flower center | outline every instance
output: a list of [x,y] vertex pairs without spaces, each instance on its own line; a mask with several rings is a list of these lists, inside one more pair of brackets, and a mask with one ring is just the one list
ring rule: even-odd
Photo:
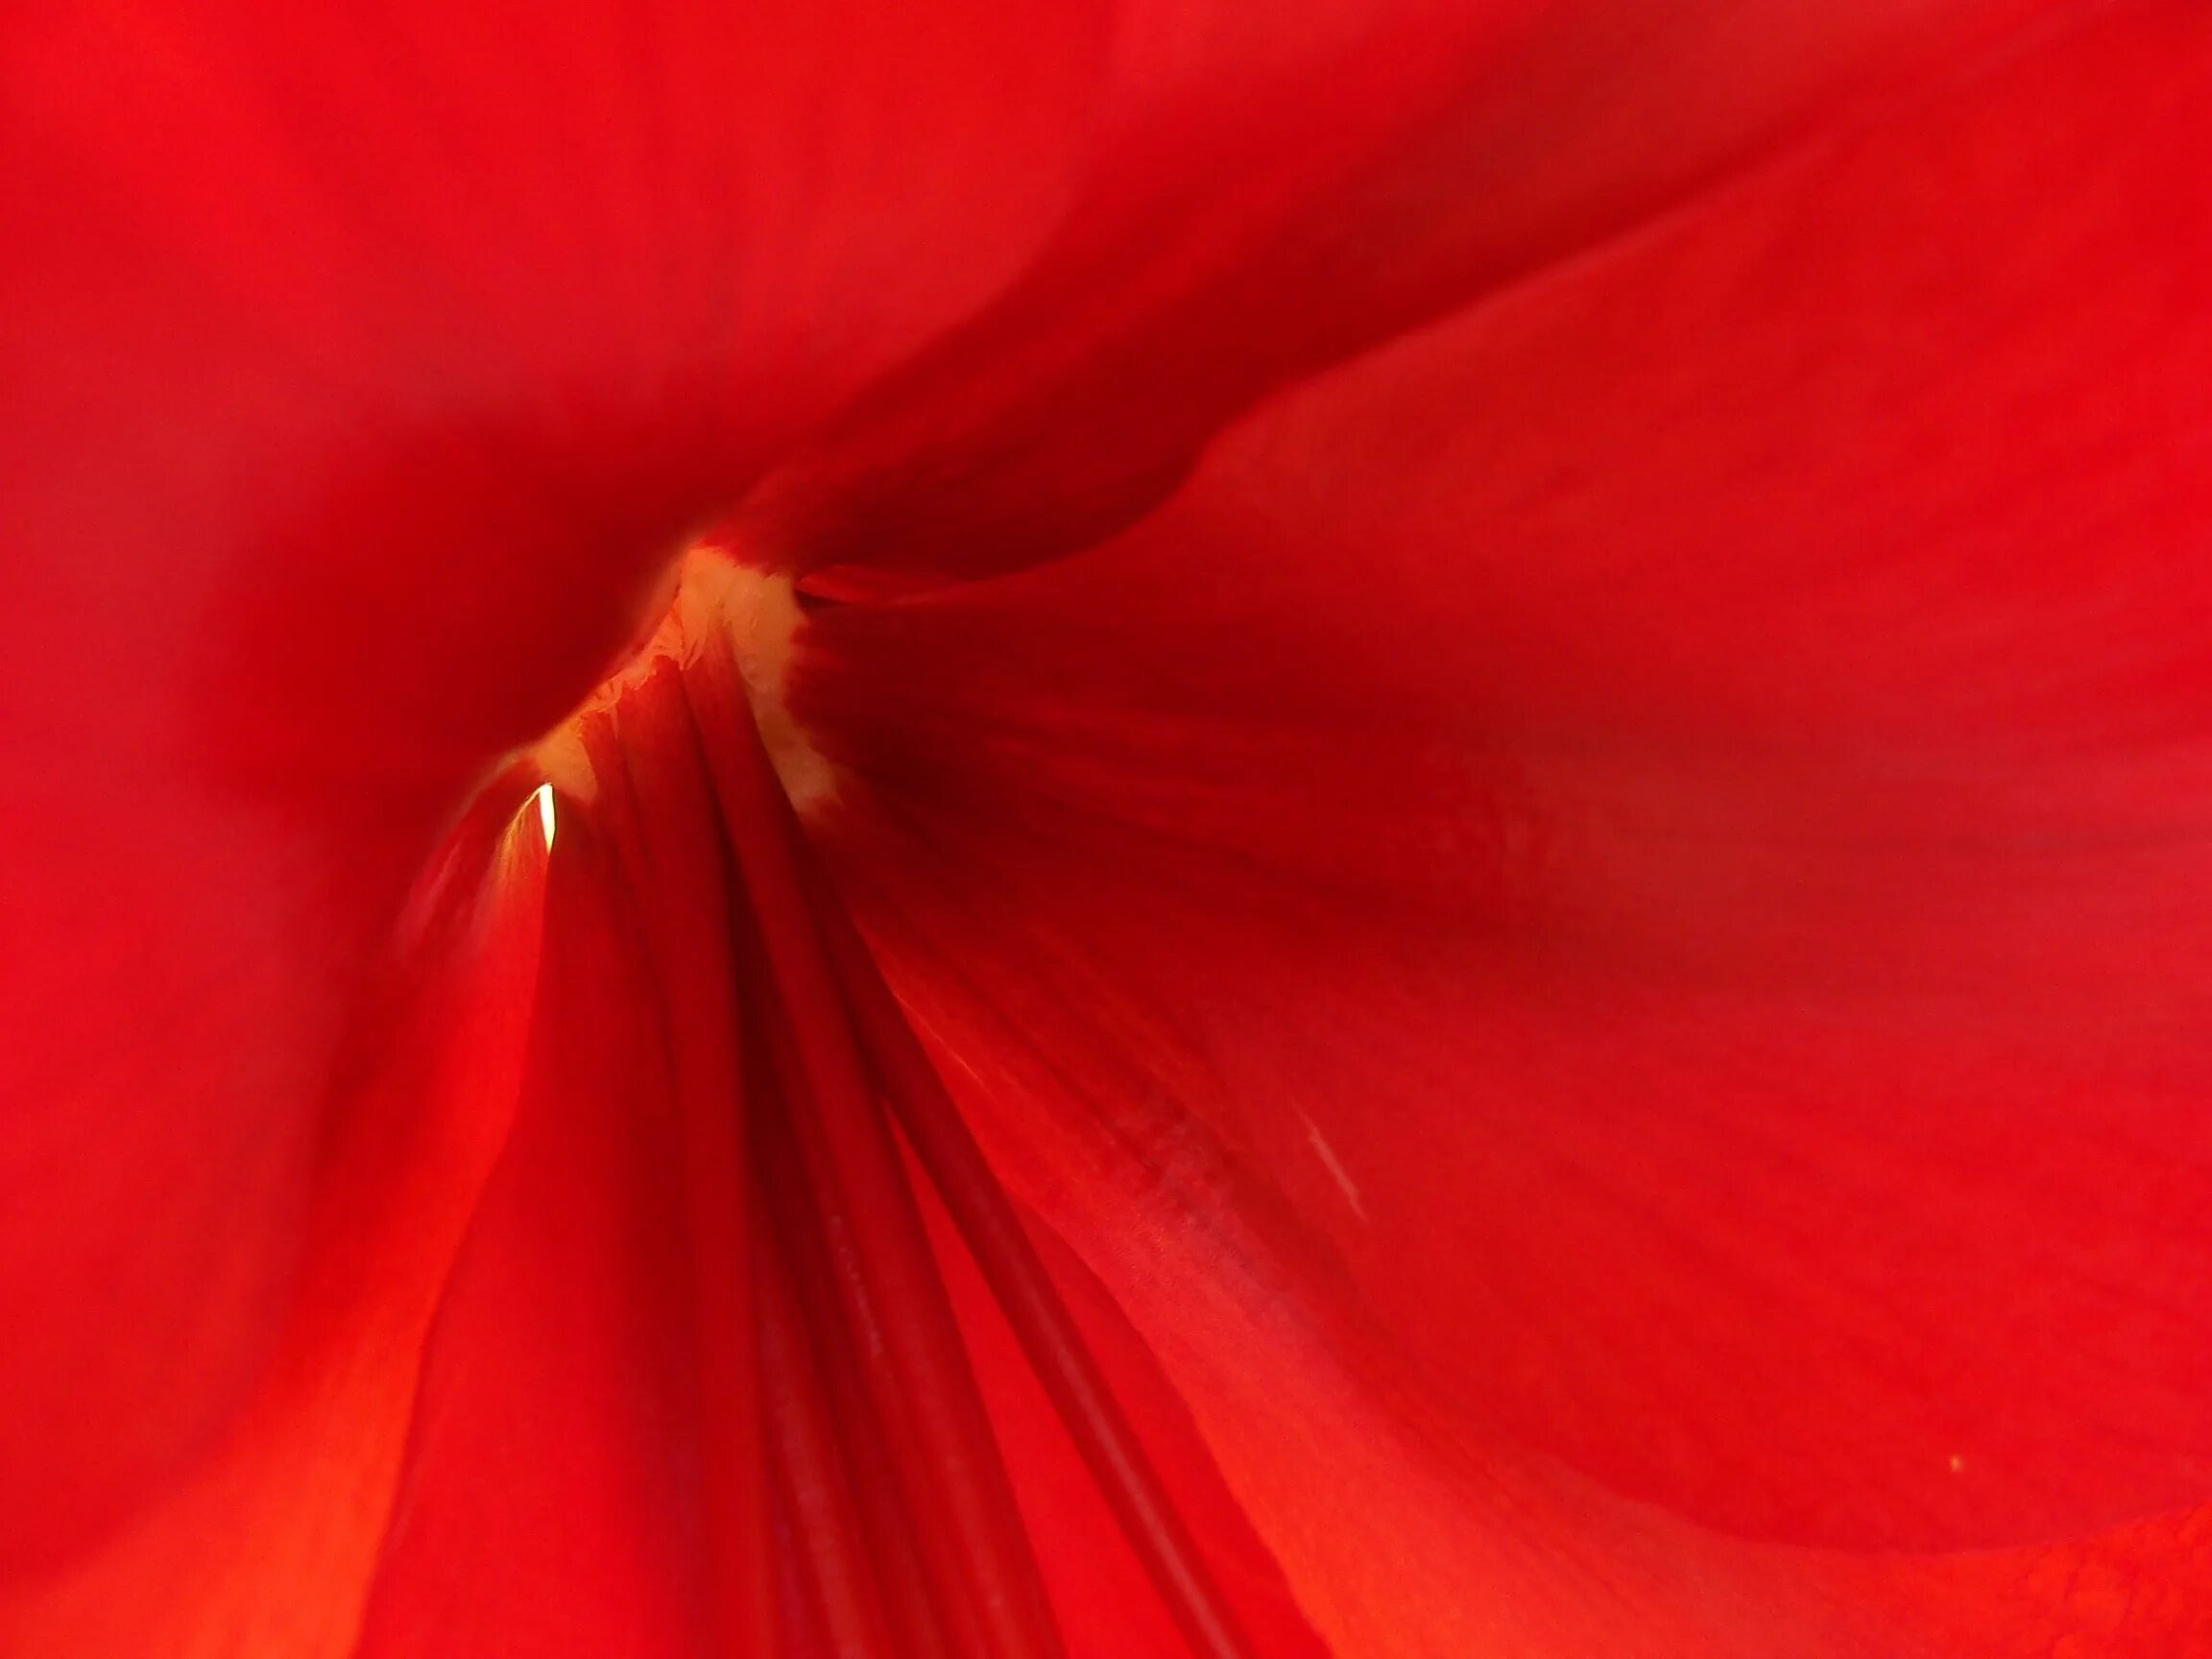
[[[788,1653],[822,1647],[861,1659],[1061,1659],[1067,1652],[944,1270],[949,1248],[971,1260],[1106,1504],[1195,1659],[1250,1659],[1250,1644],[993,1169],[880,970],[817,840],[841,777],[791,709],[801,611],[790,578],[749,571],[713,549],[695,548],[680,563],[661,619],[574,715],[531,752],[554,795],[578,805],[579,844],[548,854],[615,896],[658,1002],[681,1159],[700,1392],[710,1404],[701,1451],[723,1627],[739,1643],[757,1567],[748,1514],[770,1513],[776,1604]],[[941,1206],[960,1241],[931,1238],[931,1205]],[[757,1433],[735,1419],[757,1407]]]
[[532,748],[532,757],[556,792],[587,803],[596,798],[598,786],[580,735],[581,722],[614,708],[664,661],[683,669],[712,650],[733,661],[762,746],[786,795],[803,819],[815,817],[834,800],[839,790],[838,773],[793,713],[788,699],[803,613],[790,576],[754,570],[710,546],[694,546],[672,567],[658,622],[643,635],[626,661],[592,691],[571,716]]

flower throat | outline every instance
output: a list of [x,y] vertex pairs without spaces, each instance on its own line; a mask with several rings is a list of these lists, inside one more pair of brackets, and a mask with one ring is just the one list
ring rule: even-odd
[[[799,614],[788,582],[686,567],[671,627],[540,751],[542,767],[589,838],[559,855],[595,859],[626,902],[664,1009],[682,1155],[692,1331],[703,1398],[702,1457],[714,1621],[728,1650],[862,1659],[1060,1659],[1067,1651],[941,1266],[943,1249],[965,1247],[1164,1607],[1197,1659],[1246,1659],[1253,1650],[1022,1222],[818,859],[799,812],[828,801],[836,780],[778,696]],[[949,1216],[960,1243],[931,1237],[929,1214]]]

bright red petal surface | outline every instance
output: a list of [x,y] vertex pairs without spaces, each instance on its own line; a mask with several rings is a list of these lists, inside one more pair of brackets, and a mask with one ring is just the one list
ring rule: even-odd
[[742,528],[757,555],[820,571],[830,584],[986,574],[1077,549],[1153,507],[1181,482],[1214,431],[1265,394],[1622,231],[1803,132],[2061,10],[2042,0],[1864,0],[1850,6],[1779,7],[1744,0],[1654,9],[1601,0],[1381,0],[1260,8],[1167,2],[1128,7],[1100,112],[1105,146],[1063,227],[1019,285],[785,463],[744,510]]
[[652,573],[792,434],[1003,284],[1056,212],[1105,25],[1086,5],[1037,9],[1014,31],[992,6],[552,6],[513,12],[441,4],[11,7],[0,41],[0,145],[8,159],[0,303],[15,320],[0,421],[10,567],[0,619],[5,731],[6,1129],[0,1141],[0,1551],[62,1549],[206,1441],[279,1325],[337,1045],[356,1041],[367,973],[408,881],[488,763],[570,707],[624,639]]
[[[2189,1653],[2212,1592],[2199,1522],[2170,1521],[2212,1492],[2212,1131],[2205,1117],[2212,743],[2202,546],[2212,523],[2212,226],[2196,192],[2212,43],[2195,8],[2133,6],[2097,15],[1269,409],[1228,437],[1159,518],[1083,561],[928,599],[820,613],[801,709],[853,770],[842,866],[998,1149],[1152,1339],[1326,1634],[1350,1652],[1455,1651],[1496,1621],[1541,1651],[1718,1652]],[[1856,1566],[1831,1550],[2002,1550]],[[1608,1634],[1591,1581],[1653,1613]],[[1404,1575],[1372,1567],[1374,1528],[1408,1541]]]
[[[749,1427],[751,1402],[705,1396],[693,1347],[681,1118],[671,1081],[670,1035],[611,858],[571,816],[548,893],[544,978],[534,1022],[535,1054],[516,1123],[441,1307],[414,1417],[409,1475],[383,1551],[358,1653],[364,1659],[509,1648],[540,1655],[624,1653],[651,1659],[746,1649],[742,1632],[718,1632],[712,1527],[746,1516],[716,1514],[699,1476],[708,1463],[705,1413]],[[743,1191],[733,1167],[723,1185],[724,1204],[735,1206]]]
[[536,997],[545,866],[537,823],[489,811],[474,815],[426,893],[403,1016],[381,1027],[376,1080],[325,1126],[301,1248],[298,1297],[245,1408],[193,1471],[87,1552],[20,1573],[0,1588],[0,1648],[15,1659],[117,1659],[154,1653],[186,1659],[282,1653],[285,1659],[344,1659],[351,1653],[371,1576],[382,1548],[410,1430],[426,1332],[514,1115]]
[[[1036,1208],[1078,1247],[1140,1334],[1125,1370],[1233,1564],[1246,1562],[1259,1626],[1301,1640],[1266,1551],[1341,1651],[2181,1653],[2198,1639],[2211,1479],[2199,907],[2206,377],[2202,29],[2181,7],[2121,9],[2080,36],[1894,103],[1912,71],[2038,8],[1741,6],[1626,27],[1617,9],[12,13],[0,56],[13,226],[0,300],[37,320],[0,409],[10,539],[0,1548],[51,1555],[174,1479],[256,1386],[308,1403],[256,1408],[210,1470],[63,1577],[41,1567],[16,1646],[145,1652],[184,1602],[215,1645],[235,1608],[203,1572],[296,1542],[289,1654],[341,1639],[382,1522],[422,1324],[501,1118],[441,1172],[435,1233],[324,1286],[319,1225],[409,1201],[399,1161],[364,1159],[340,1203],[318,1163],[399,1083],[345,1061],[399,1029],[372,992],[398,899],[459,800],[507,747],[542,729],[604,665],[652,571],[781,456],[777,482],[741,522],[759,552],[963,575],[1011,567],[1127,521],[1190,468],[1203,438],[1286,377],[1321,367],[1645,219],[1850,95],[1887,86],[1872,134],[1725,192],[1267,411],[1154,523],[1091,561],[822,628],[811,709],[859,775],[843,867]],[[517,1563],[569,1577],[613,1629],[679,1642],[698,1615],[666,1464],[691,1431],[638,1411],[741,1366],[653,1253],[722,1056],[675,1065],[661,1142],[605,1116],[605,1090],[531,1094],[423,1372],[417,1507],[397,1534],[374,1631],[508,1629],[541,1613],[522,1571],[456,1582],[457,1542],[518,1527]],[[1027,1513],[1054,1515],[1051,1423],[985,1362],[992,1410],[1034,1455]],[[974,326],[824,429],[854,394],[979,310]],[[689,1249],[739,1235],[683,1186]],[[1869,1561],[1814,1546],[2011,1547]],[[376,1355],[325,1396],[340,1327]],[[330,1532],[273,1518],[358,1495]],[[1260,1527],[1248,1540],[1211,1483],[1213,1460]]]

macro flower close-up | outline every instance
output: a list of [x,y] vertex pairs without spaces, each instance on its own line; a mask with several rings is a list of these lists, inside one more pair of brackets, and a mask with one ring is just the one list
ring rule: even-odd
[[95,1659],[2193,1659],[2212,1652],[2212,33],[2199,0],[16,0],[0,18],[0,1657]]

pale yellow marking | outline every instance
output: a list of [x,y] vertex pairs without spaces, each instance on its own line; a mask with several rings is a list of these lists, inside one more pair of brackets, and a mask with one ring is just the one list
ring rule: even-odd
[[805,817],[832,801],[840,788],[836,770],[791,713],[783,696],[804,617],[791,577],[750,570],[718,551],[694,547],[678,563],[666,612],[645,645],[624,666],[596,687],[569,717],[529,749],[541,771],[561,792],[586,804],[596,798],[597,784],[578,731],[580,720],[613,706],[663,658],[688,663],[711,645],[731,651],[769,757],[795,809]]
[[836,771],[790,711],[783,698],[804,617],[790,575],[760,573],[709,549],[694,549],[685,559],[674,611],[685,637],[687,661],[716,641],[733,651],[763,743],[793,807],[804,817],[829,803],[839,792]]

